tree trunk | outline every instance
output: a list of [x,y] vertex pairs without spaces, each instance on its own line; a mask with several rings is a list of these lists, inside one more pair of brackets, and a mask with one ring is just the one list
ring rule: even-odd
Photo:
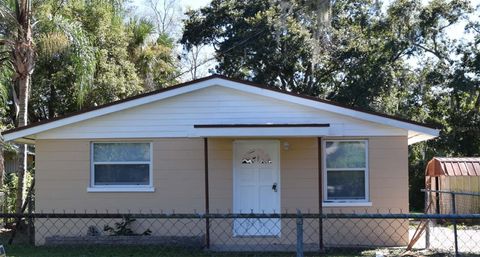
[[[31,76],[33,72],[35,61],[35,52],[32,35],[31,16],[31,0],[18,0],[18,5],[19,9],[17,13],[17,19],[20,26],[13,48],[13,64],[15,68],[15,82],[18,87],[19,107],[17,127],[22,127],[27,125],[28,121],[28,106],[31,81]],[[15,209],[17,213],[21,213],[24,199],[25,175],[27,171],[27,144],[21,144],[19,148],[19,165],[17,173],[18,179],[18,183]]]
[[[16,213],[21,213],[23,204],[24,196],[25,179],[25,175],[27,171],[27,145],[22,143],[19,147],[19,164],[17,174],[18,182],[16,200],[16,205],[15,207]],[[20,98],[19,108],[18,127],[22,127],[27,125],[28,119],[27,120],[29,94],[30,84],[30,75],[18,79],[19,91],[19,100]]]

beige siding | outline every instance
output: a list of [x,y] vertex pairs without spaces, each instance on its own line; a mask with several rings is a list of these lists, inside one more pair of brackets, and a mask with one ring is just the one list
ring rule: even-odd
[[[408,212],[408,149],[406,137],[368,137],[369,147],[369,184],[371,207],[324,207],[324,212],[378,212]],[[295,212],[297,208],[304,212],[318,212],[319,197],[318,190],[318,143],[317,138],[281,138],[281,203],[282,211]],[[232,179],[232,148],[234,139],[209,139],[210,189],[210,202],[211,210],[217,212],[230,212],[233,206],[232,195],[233,188]],[[345,243],[360,245],[370,242],[380,245],[401,245],[407,243],[408,221],[399,221],[392,225],[383,222],[379,227],[392,234],[389,240],[379,240],[375,233],[365,234],[364,237],[354,238],[349,231],[359,224],[358,222],[342,222],[326,220],[324,228],[325,235],[337,235],[337,237],[325,237],[324,241],[326,245]],[[309,221],[305,234],[309,235],[306,243],[313,243],[318,242],[318,235],[312,231],[318,229],[318,221]],[[291,230],[293,221],[283,221],[282,225],[284,238],[275,243],[282,243],[293,242],[292,235],[287,233],[287,228]],[[222,234],[219,238],[212,238],[212,244],[225,241]],[[247,239],[235,238],[237,244],[246,243]],[[290,145],[287,151],[283,146],[285,141]],[[228,229],[229,225],[225,224],[221,229]],[[271,242],[271,238],[265,240]]]
[[[372,207],[347,207],[343,208],[335,207],[324,207],[326,211],[332,210],[353,211],[351,210],[362,211],[367,210],[376,212],[377,211],[408,212],[408,149],[406,137],[368,137],[369,147],[369,182],[370,198],[372,203]],[[281,177],[282,195],[281,206],[282,210],[294,211],[298,209],[305,211],[318,212],[318,143],[316,138],[281,138]],[[233,205],[232,200],[232,147],[234,139],[209,139],[210,191],[210,198],[211,210],[230,211]],[[286,141],[289,145],[289,149],[285,150],[283,146]]]
[[[139,210],[156,212],[162,211],[189,212],[204,212],[205,208],[203,139],[153,139],[153,163],[153,183],[156,191],[152,193],[87,193],[90,177],[90,140],[37,140],[36,199],[36,209],[48,212],[52,210],[61,211],[130,211],[135,212]],[[406,137],[369,137],[369,186],[372,207],[324,207],[325,212],[349,211],[389,212],[408,211],[408,150]],[[318,212],[318,138],[280,138],[281,154],[281,210],[287,212],[295,212],[298,208],[304,212]],[[209,173],[210,211],[223,213],[232,211],[233,174],[232,170],[233,144],[234,138],[209,138]],[[408,222],[397,222],[395,226],[388,226],[388,231],[398,235],[388,242],[377,242],[381,244],[396,245],[406,244]],[[350,240],[340,240],[344,242],[361,242],[362,238],[353,238],[349,232],[350,226],[325,223],[324,230],[325,235],[336,234]],[[282,226],[282,237],[275,239],[275,243],[284,244],[294,242],[293,234],[288,232],[286,228],[294,229],[294,221],[283,221]],[[305,240],[313,244],[318,242],[318,221],[309,221],[306,234],[312,235]],[[212,232],[212,245],[220,244],[226,240],[223,234]],[[224,233],[232,230],[228,222],[214,225]],[[326,245],[336,243],[340,238],[324,237]],[[240,238],[230,238],[236,243],[248,243],[250,239]],[[265,242],[272,242],[273,238],[266,238]],[[283,146],[286,141],[289,145],[287,150]],[[42,237],[37,237],[37,243],[41,243]],[[363,238],[363,243],[371,240]]]
[[383,212],[389,211],[394,212],[402,211],[408,213],[408,147],[406,137],[375,137],[369,139],[369,158],[370,196],[373,209],[378,209]]
[[183,212],[204,211],[204,198],[203,139],[154,139],[153,144],[153,184],[156,192],[117,193],[98,193],[86,192],[90,182],[90,140],[37,140],[36,185],[36,210],[47,212],[54,210],[59,211],[107,211],[130,211],[134,212],[143,211],[170,211]]

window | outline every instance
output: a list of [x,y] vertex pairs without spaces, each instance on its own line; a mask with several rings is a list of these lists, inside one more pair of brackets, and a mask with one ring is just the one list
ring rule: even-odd
[[330,140],[324,141],[325,171],[325,200],[328,202],[364,202],[368,200],[368,148],[366,140]]
[[243,156],[241,160],[242,165],[243,164],[252,164],[256,163],[263,164],[271,164],[272,162],[270,157],[268,153],[267,153],[262,149],[256,148],[254,149],[248,150]]
[[130,189],[135,188],[147,188],[152,186],[151,143],[118,142],[110,143],[101,143],[92,143],[92,175],[91,184],[92,188],[111,188],[115,189],[122,188]]

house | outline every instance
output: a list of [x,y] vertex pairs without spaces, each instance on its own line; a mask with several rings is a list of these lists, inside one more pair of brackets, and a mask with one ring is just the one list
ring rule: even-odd
[[[208,77],[79,112],[4,132],[5,140],[36,144],[36,211],[118,211],[139,210],[155,212],[174,210],[178,213],[205,212],[293,212],[298,209],[304,212],[337,211],[349,212],[356,211],[408,211],[408,145],[438,137],[439,130],[427,125],[379,113],[364,111],[316,98],[303,96],[217,75]],[[223,229],[232,231],[231,237],[248,242],[248,236],[273,236],[280,242],[289,236],[281,236],[283,223],[254,224],[250,226],[265,229],[236,228],[234,224],[224,224]],[[408,220],[388,226],[397,236],[390,235],[389,245],[406,245],[408,238]],[[330,225],[322,228],[344,230],[349,228]],[[212,233],[211,244],[223,242]],[[367,240],[352,236],[350,243]],[[36,239],[39,244],[43,242],[39,235]]]

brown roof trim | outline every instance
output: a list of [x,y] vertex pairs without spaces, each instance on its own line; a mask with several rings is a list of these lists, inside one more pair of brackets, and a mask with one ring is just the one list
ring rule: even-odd
[[329,124],[311,123],[299,124],[295,124],[297,123],[293,124],[196,124],[195,123],[194,128],[274,128],[295,127],[328,127],[331,125]]
[[314,97],[294,93],[270,87],[245,80],[235,79],[229,78],[225,76],[217,74],[209,76],[186,82],[169,87],[145,93],[123,99],[102,105],[74,112],[61,116],[50,119],[46,119],[38,122],[32,123],[26,126],[11,129],[3,132],[4,135],[38,126],[63,119],[111,106],[119,104],[144,97],[162,93],[165,92],[194,84],[216,78],[219,78],[234,82],[240,83],[259,88],[302,98],[314,101],[337,106],[340,107],[370,114],[396,120],[403,122],[435,129],[439,128],[439,125],[434,125],[426,124],[390,115],[382,113],[366,110],[360,108],[352,107],[335,102]]

